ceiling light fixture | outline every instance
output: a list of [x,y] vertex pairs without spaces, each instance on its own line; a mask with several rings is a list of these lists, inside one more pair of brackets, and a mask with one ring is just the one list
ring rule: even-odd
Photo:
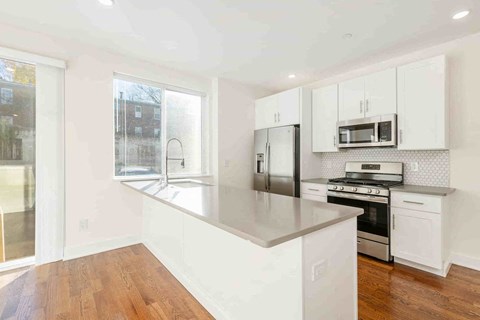
[[296,78],[296,75],[295,74],[292,74],[288,75],[289,80],[290,79],[292,79]]
[[465,11],[461,11],[457,13],[452,16],[452,19],[457,20],[461,19],[467,16],[470,12],[469,10],[463,10]]
[[109,6],[109,7],[114,5],[114,0],[98,0],[99,3],[105,6]]

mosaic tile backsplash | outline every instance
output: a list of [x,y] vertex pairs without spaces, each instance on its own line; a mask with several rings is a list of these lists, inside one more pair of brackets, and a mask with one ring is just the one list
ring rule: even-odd
[[[345,173],[345,163],[348,161],[383,161],[404,162],[404,184],[406,184],[445,187],[449,187],[449,151],[404,151],[395,149],[383,148],[377,149],[350,149],[332,153],[321,153],[321,164],[318,168],[318,177],[328,178],[343,177]],[[418,171],[413,171],[411,165],[414,162],[418,163]]]

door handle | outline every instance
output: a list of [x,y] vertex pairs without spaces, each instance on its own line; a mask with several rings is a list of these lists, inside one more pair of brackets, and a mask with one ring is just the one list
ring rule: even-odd
[[401,141],[399,141],[401,145],[403,142],[403,131],[401,128],[399,131],[399,139]]
[[395,230],[395,215],[393,215],[392,218],[393,218],[392,225],[392,229]]
[[364,101],[360,100],[360,113],[363,113],[363,102]]
[[268,169],[269,171],[268,164],[268,141],[265,146],[265,156],[264,173],[264,178],[265,188],[268,192]]
[[271,187],[270,182],[270,143],[267,143],[268,159],[268,165],[267,180],[267,184],[268,192],[270,189],[270,185]]

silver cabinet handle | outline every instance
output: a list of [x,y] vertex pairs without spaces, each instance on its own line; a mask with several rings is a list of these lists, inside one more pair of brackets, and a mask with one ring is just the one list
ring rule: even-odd
[[333,146],[336,147],[336,137],[334,134],[333,139]]
[[395,230],[395,215],[393,215],[392,218],[393,218],[392,225],[392,229]]
[[405,203],[414,204],[420,205],[424,205],[425,204],[421,202],[411,201],[406,200],[402,201]]
[[277,118],[279,123],[280,121],[280,113],[276,113],[278,114]]
[[399,143],[402,144],[403,142],[403,131],[401,128],[399,131],[399,141],[400,139]]
[[317,189],[308,188],[309,191],[314,191],[318,192],[321,190]]
[[363,113],[363,102],[361,99],[360,104],[360,113]]
[[274,116],[274,121],[276,124],[277,120],[277,113],[275,113]]
[[268,169],[269,171],[268,164],[268,141],[265,146],[265,156],[264,173],[264,178],[265,188],[268,192]]
[[367,98],[365,103],[366,103],[365,109],[366,107],[366,112],[369,112],[369,101]]

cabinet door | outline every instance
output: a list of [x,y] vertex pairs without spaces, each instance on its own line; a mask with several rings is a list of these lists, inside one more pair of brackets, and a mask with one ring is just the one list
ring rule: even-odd
[[277,121],[276,126],[296,125],[300,123],[300,88],[296,88],[291,90],[285,91],[278,94],[278,108]]
[[395,67],[390,69],[372,74],[365,77],[365,116],[369,117],[381,115],[397,113],[396,78],[396,71]]
[[392,255],[403,259],[438,269],[442,269],[442,252],[441,229],[441,215],[437,213],[432,213],[399,208],[391,208],[392,214],[392,224],[391,241]]
[[398,149],[405,150],[413,150],[448,149],[448,132],[446,96],[445,56],[437,57],[403,66],[398,68],[398,122],[399,134]]
[[317,195],[307,194],[302,194],[302,199],[312,200],[322,202],[327,203],[327,197]]
[[312,152],[334,152],[338,151],[336,137],[336,128],[338,117],[338,85],[334,85],[318,89],[312,91]]
[[364,116],[365,84],[364,78],[362,77],[340,83],[339,86],[339,121],[350,120],[354,119],[363,118]]
[[269,96],[261,99],[256,100],[255,105],[255,130],[273,127],[277,125],[277,121],[278,101],[278,95]]

